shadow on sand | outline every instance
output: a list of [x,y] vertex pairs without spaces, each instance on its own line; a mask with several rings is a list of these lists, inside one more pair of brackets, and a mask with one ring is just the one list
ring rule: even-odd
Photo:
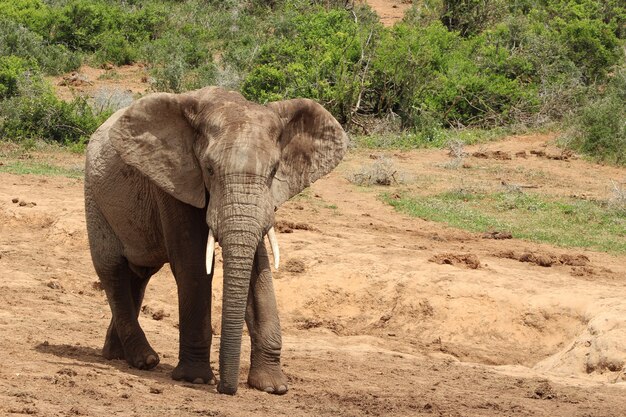
[[66,359],[70,359],[74,361],[73,363],[61,362],[51,362],[57,363],[61,366],[70,366],[85,367],[104,370],[114,368],[123,373],[134,375],[138,377],[152,380],[160,383],[172,385],[179,385],[189,388],[211,392],[216,392],[215,386],[174,381],[170,378],[174,367],[168,364],[161,363],[155,368],[151,370],[141,370],[133,368],[123,360],[108,360],[101,356],[101,350],[96,348],[78,345],[60,344],[51,344],[47,342],[36,344],[34,348],[37,352]]

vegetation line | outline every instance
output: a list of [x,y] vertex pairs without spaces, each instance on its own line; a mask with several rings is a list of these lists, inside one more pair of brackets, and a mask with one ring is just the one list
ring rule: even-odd
[[441,146],[441,137],[466,129],[534,129],[562,124],[571,127],[563,137],[562,143],[608,163],[626,164],[626,67],[624,56],[626,33],[626,8],[618,1],[558,0],[511,2],[503,0],[477,1],[416,1],[402,21],[387,29],[376,14],[364,3],[346,11],[344,1],[278,0],[200,1],[136,0],[125,2],[110,0],[0,0],[0,137],[20,142],[36,139],[62,143],[82,143],[109,114],[134,98],[123,92],[77,98],[69,103],[59,100],[42,76],[75,70],[83,63],[109,68],[109,77],[115,77],[115,65],[142,63],[152,91],[180,92],[214,84],[241,91],[246,98],[262,103],[304,96],[321,102],[347,129],[371,138],[358,142],[365,146]]

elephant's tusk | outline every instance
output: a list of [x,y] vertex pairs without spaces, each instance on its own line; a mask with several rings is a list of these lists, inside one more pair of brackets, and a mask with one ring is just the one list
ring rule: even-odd
[[271,246],[274,259],[274,265],[276,270],[278,270],[279,266],[279,261],[280,257],[279,248],[274,229],[273,227],[268,231],[267,236],[268,238]]
[[215,248],[215,239],[213,233],[211,229],[209,229],[209,233],[208,237],[206,253],[206,265],[207,275],[212,273],[212,269],[213,263],[213,259]]

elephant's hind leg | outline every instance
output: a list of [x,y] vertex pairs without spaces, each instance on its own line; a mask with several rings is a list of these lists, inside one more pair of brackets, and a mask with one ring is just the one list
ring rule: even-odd
[[119,358],[123,356],[130,365],[139,369],[151,369],[159,363],[159,357],[149,344],[138,322],[138,312],[140,300],[138,294],[143,294],[147,280],[137,282],[140,278],[131,270],[125,258],[121,257],[115,266],[97,271],[106,293],[112,312],[112,318],[103,350],[103,355],[108,358]]
[[122,246],[104,217],[90,199],[86,198],[87,224],[91,252],[94,266],[104,289],[112,312],[112,319],[107,334],[102,354],[107,358],[125,358],[130,365],[140,369],[150,369],[157,365],[159,361],[158,355],[150,346],[138,321],[138,311],[148,277],[142,277],[132,270],[127,260],[122,253]]
[[[139,316],[146,287],[151,276],[158,271],[158,268],[151,269],[143,268],[140,269],[132,268],[135,273],[133,278],[131,281],[131,293],[133,301],[135,316]],[[103,349],[102,350],[103,356],[107,359],[125,359],[124,349],[116,328],[114,319],[112,318],[108,328]]]
[[262,241],[257,250],[251,279],[246,314],[246,321],[251,339],[251,364],[248,379],[248,383],[251,387],[274,394],[284,394],[288,390],[287,379],[281,370],[280,357],[282,346],[281,332],[272,280],[270,265],[265,245]]

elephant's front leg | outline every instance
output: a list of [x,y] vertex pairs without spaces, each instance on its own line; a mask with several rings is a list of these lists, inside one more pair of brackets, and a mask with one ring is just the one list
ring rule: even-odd
[[216,384],[216,379],[210,366],[210,347],[212,335],[211,330],[211,307],[212,291],[211,287],[213,272],[206,276],[204,263],[197,264],[187,261],[172,263],[173,270],[177,281],[179,308],[179,329],[180,333],[179,348],[179,362],[172,374],[172,378],[176,380],[183,380],[194,383],[201,383]]
[[281,370],[280,359],[282,345],[281,332],[272,280],[271,271],[267,252],[264,242],[260,242],[256,253],[252,274],[245,318],[251,339],[251,362],[248,380],[248,384],[254,388],[276,394],[283,394],[287,392],[287,379]]

